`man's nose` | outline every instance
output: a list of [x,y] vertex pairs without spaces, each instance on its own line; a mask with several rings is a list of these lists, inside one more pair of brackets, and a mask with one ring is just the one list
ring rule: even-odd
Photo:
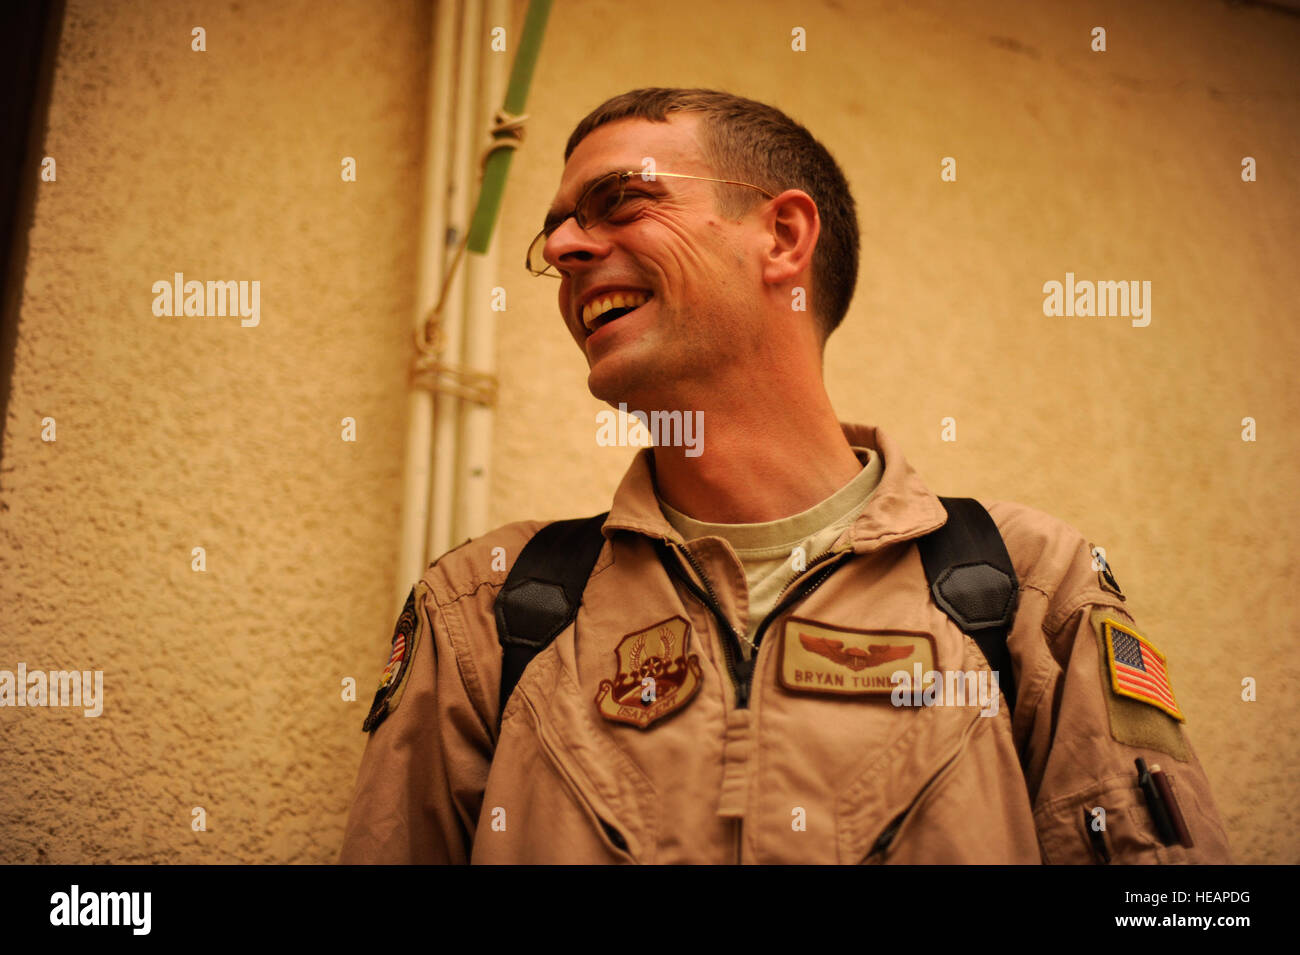
[[583,230],[571,215],[548,238],[543,249],[543,257],[554,269],[571,271],[583,264],[591,263],[608,254],[611,243],[599,239],[593,231]]

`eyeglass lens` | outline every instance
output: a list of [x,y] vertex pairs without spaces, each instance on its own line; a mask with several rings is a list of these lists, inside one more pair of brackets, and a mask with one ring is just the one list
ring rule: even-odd
[[[574,217],[581,228],[588,229],[598,224],[614,213],[621,203],[624,191],[625,179],[620,173],[611,173],[591,184],[580,199],[574,211]],[[541,274],[550,267],[541,254],[550,234],[544,231],[537,236],[529,250],[526,264],[530,271]]]

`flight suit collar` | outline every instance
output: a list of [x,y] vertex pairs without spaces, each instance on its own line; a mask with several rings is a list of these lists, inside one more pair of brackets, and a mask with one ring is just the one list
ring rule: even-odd
[[[883,467],[882,477],[866,508],[840,539],[838,546],[848,545],[857,554],[869,553],[891,543],[923,536],[946,522],[947,514],[942,504],[905,459],[898,444],[876,427],[840,422],[850,446],[871,448],[881,455]],[[615,493],[609,514],[601,530],[608,539],[617,530],[637,532],[651,537],[681,542],[681,537],[662,514],[654,488],[652,450],[646,447],[637,454]]]

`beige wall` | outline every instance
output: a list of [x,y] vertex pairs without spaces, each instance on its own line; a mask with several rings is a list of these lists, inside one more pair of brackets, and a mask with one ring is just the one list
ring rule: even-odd
[[[498,316],[501,395],[493,467],[493,523],[602,511],[633,451],[598,447],[584,361],[555,315],[555,285],[517,267],[555,188],[570,127],[606,96],[644,85],[716,86],[773,103],[809,127],[837,156],[856,192],[864,239],[855,307],[827,349],[827,385],[842,417],[889,430],[937,492],[1022,501],[1065,518],[1106,549],[1137,618],[1164,651],[1241,861],[1300,862],[1292,804],[1297,785],[1295,623],[1297,392],[1287,378],[1299,354],[1294,263],[1298,235],[1296,17],[1199,0],[1131,4],[763,2],[637,4],[558,0],[536,74],[527,142],[516,160],[498,231],[509,309]],[[107,702],[98,720],[55,709],[0,710],[0,861],[330,861],[335,855],[363,737],[357,730],[392,633],[408,327],[413,302],[429,11],[414,3],[121,4],[70,0],[44,152],[57,158],[59,181],[40,186],[0,477],[0,668],[103,668]],[[150,284],[173,274],[262,281],[262,325],[240,329],[237,320],[152,317]],[[1041,286],[1069,270],[1081,278],[1150,280],[1152,324],[1136,329],[1124,318],[1045,318]],[[359,182],[340,183],[341,156],[358,157]],[[189,30],[207,27],[208,53],[190,53]],[[942,156],[957,157],[958,182],[939,182]],[[1107,27],[1108,52],[1089,51],[1091,27]],[[340,418],[358,419],[359,442],[340,441]],[[357,677],[358,702],[340,701],[339,679]],[[209,832],[190,831],[191,807],[207,809]],[[207,547],[208,573],[190,571],[194,545]],[[1240,160],[1257,158],[1259,182],[1241,182]],[[58,419],[58,442],[39,440],[44,415]],[[1258,702],[1241,702],[1242,677],[1258,680]],[[792,27],[807,29],[807,53],[790,51]],[[1258,442],[1240,440],[1242,417],[1258,420]],[[958,441],[940,441],[942,417],[957,419]]]

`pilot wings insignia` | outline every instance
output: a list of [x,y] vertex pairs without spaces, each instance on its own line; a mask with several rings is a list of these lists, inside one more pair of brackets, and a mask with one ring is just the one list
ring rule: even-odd
[[870,645],[864,650],[857,647],[844,648],[844,641],[799,633],[800,642],[807,650],[845,666],[856,672],[867,668],[881,665],[910,656],[914,648],[910,646]]

